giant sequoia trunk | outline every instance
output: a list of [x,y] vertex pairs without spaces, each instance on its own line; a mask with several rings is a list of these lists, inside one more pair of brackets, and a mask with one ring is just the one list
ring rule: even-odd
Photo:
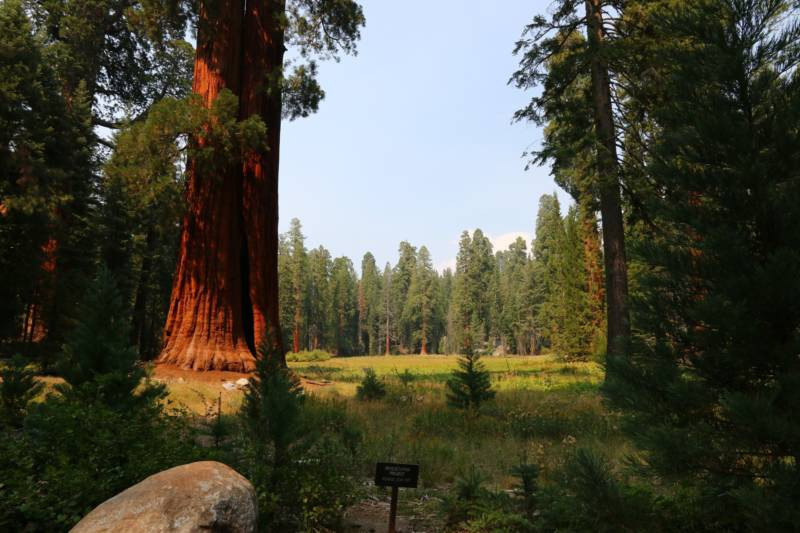
[[600,0],[586,0],[586,9],[589,45],[592,49],[591,60],[591,77],[595,127],[601,146],[598,152],[597,168],[600,180],[599,194],[602,223],[604,257],[606,277],[607,325],[607,354],[627,355],[630,328],[628,301],[627,264],[626,260],[615,130],[613,119],[608,68],[600,52],[604,37],[602,4]]
[[[266,338],[271,339],[273,352],[283,354],[278,320],[277,275],[277,182],[280,118],[280,91],[278,86],[266,88],[263,82],[282,65],[283,33],[275,15],[283,10],[282,4],[269,11],[267,0],[249,1],[246,14],[241,0],[217,0],[211,13],[208,4],[201,5],[193,89],[209,107],[224,88],[240,96],[240,119],[260,114],[269,129],[268,149],[245,154],[244,161],[217,160],[212,166],[189,161],[187,192],[188,210],[183,223],[178,263],[165,330],[165,346],[158,361],[196,370],[220,370],[251,371],[255,365],[255,347]],[[206,142],[201,135],[192,141],[199,147],[206,146]]]
[[249,282],[245,296],[249,299],[254,344],[258,347],[264,340],[272,344],[272,352],[283,358],[283,342],[280,329],[278,299],[278,176],[282,103],[280,82],[284,51],[283,20],[286,0],[250,0],[247,5],[244,24],[244,37],[240,118],[259,115],[267,126],[267,148],[247,154],[243,163],[242,198],[242,217],[244,233],[243,258],[247,258]]

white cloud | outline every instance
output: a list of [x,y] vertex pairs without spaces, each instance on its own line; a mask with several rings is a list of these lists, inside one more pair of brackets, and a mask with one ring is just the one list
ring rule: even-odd
[[529,248],[532,238],[532,234],[528,232],[510,232],[495,236],[491,235],[486,235],[492,243],[495,252],[506,250],[518,237],[522,237],[526,242],[526,244]]
[[[507,250],[509,246],[519,237],[523,238],[529,250],[532,238],[532,233],[517,231],[496,235],[485,234],[492,244],[494,252]],[[456,257],[450,257],[449,259],[437,262],[434,267],[438,272],[442,273],[445,269],[449,268],[454,271],[456,266]],[[458,241],[453,241],[449,244],[456,247]],[[471,230],[470,234],[474,233]]]
[[455,272],[456,262],[456,258],[452,256],[452,258],[439,262],[435,265],[435,269],[440,273],[442,273],[448,268]]

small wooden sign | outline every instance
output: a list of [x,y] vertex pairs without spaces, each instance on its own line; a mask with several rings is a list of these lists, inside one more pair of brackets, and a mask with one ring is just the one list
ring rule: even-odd
[[377,463],[375,477],[375,485],[380,486],[397,487],[414,488],[418,487],[419,465],[409,464],[383,463]]

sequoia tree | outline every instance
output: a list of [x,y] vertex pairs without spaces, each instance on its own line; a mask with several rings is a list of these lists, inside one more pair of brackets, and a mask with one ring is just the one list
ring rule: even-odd
[[565,166],[574,166],[577,160],[584,159],[581,170],[590,170],[583,175],[582,183],[572,182],[567,188],[590,194],[597,202],[602,217],[602,235],[607,315],[607,352],[623,355],[627,353],[630,334],[630,323],[628,305],[628,280],[621,193],[622,179],[617,142],[619,131],[620,83],[629,68],[614,51],[623,41],[619,27],[621,5],[607,0],[587,0],[582,4],[575,0],[559,0],[549,18],[539,15],[526,27],[522,38],[517,42],[515,53],[522,53],[520,67],[510,80],[523,90],[539,85],[543,90],[514,115],[517,120],[531,120],[540,125],[547,124],[546,138],[542,149],[534,154],[534,162],[552,161],[558,182]]
[[302,58],[315,54],[333,58],[340,52],[353,53],[364,18],[360,6],[353,1],[293,0],[224,0],[200,3],[193,90],[207,109],[229,110],[229,94],[237,96],[239,124],[227,132],[216,115],[191,139],[192,152],[187,171],[187,212],[183,224],[178,263],[165,330],[165,346],[158,361],[196,370],[253,370],[255,366],[255,347],[267,341],[273,344],[270,353],[283,354],[279,315],[277,265],[278,235],[278,177],[281,118],[305,116],[316,110],[324,94],[315,80],[315,63],[295,66],[291,75],[284,76],[286,43],[296,45]]

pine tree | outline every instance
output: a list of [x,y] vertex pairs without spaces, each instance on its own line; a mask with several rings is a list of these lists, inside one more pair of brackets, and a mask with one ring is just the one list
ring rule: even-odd
[[134,405],[148,404],[163,393],[163,387],[150,384],[140,389],[140,384],[146,376],[145,368],[137,364],[138,354],[130,339],[130,324],[126,307],[121,298],[115,282],[108,270],[102,267],[97,277],[90,287],[80,307],[81,319],[68,338],[63,348],[60,372],[67,384],[59,388],[68,397],[73,397],[89,403],[99,402],[117,410],[125,410]]
[[411,333],[410,337],[415,346],[420,346],[420,355],[426,355],[433,344],[434,348],[437,344],[433,335],[437,327],[439,318],[437,314],[436,297],[436,274],[433,268],[429,252],[423,245],[419,250],[411,280],[403,314],[404,322],[410,326]]
[[383,272],[381,296],[381,311],[380,315],[381,329],[381,335],[384,341],[384,355],[391,355],[391,343],[393,336],[393,332],[395,316],[392,303],[393,303],[392,296],[393,292],[392,285],[392,270],[388,261]]
[[[630,335],[630,322],[628,306],[628,281],[621,193],[621,168],[617,137],[620,128],[618,112],[624,103],[624,80],[631,79],[629,65],[619,59],[626,56],[616,51],[625,45],[624,15],[626,6],[603,0],[587,0],[583,3],[560,0],[548,16],[539,15],[525,28],[522,38],[517,42],[515,53],[521,53],[520,67],[510,80],[523,90],[539,86],[543,90],[515,115],[518,120],[530,120],[568,134],[554,142],[547,138],[544,149],[534,155],[534,163],[554,159],[558,167],[560,157],[567,153],[567,160],[578,158],[590,163],[594,172],[583,176],[589,184],[601,210],[606,281],[607,315],[607,348],[610,353],[626,354]],[[591,125],[585,125],[586,117],[592,117]],[[629,48],[627,57],[637,57]]]
[[459,368],[453,371],[451,377],[447,382],[447,401],[449,406],[463,409],[479,410],[481,404],[494,398],[496,392],[492,390],[490,374],[480,360],[480,354],[469,352],[459,358],[458,362]]
[[361,278],[359,284],[359,316],[360,332],[359,337],[362,351],[368,354],[378,354],[380,349],[380,312],[381,278],[377,268],[374,256],[368,251],[362,259],[361,268]]
[[310,251],[308,255],[309,272],[308,289],[308,334],[310,341],[311,349],[315,350],[328,346],[330,327],[329,328],[331,301],[331,293],[330,280],[332,265],[330,253],[322,246],[321,246]]
[[353,353],[357,344],[357,278],[351,260],[346,257],[340,257],[333,260],[330,285],[331,295],[331,316],[333,320],[332,345],[337,355],[348,355]]
[[539,201],[539,209],[537,214],[535,238],[533,244],[533,266],[535,282],[536,322],[540,342],[547,345],[551,345],[554,337],[557,333],[556,313],[563,296],[559,291],[558,280],[558,253],[559,244],[563,239],[563,223],[560,211],[560,206],[557,195],[542,195]]
[[406,241],[402,241],[399,246],[399,255],[398,262],[395,266],[392,273],[392,302],[393,314],[396,318],[394,323],[396,337],[399,344],[399,349],[402,353],[410,350],[412,325],[404,318],[404,312],[413,275],[416,268],[417,254],[416,248]]
[[632,358],[609,357],[606,390],[614,405],[627,411],[626,429],[640,448],[646,470],[662,483],[676,483],[689,506],[687,514],[704,528],[719,530],[793,530],[800,521],[798,473],[800,452],[797,407],[800,403],[800,307],[800,211],[796,161],[800,155],[800,78],[795,67],[800,61],[800,28],[797,4],[748,0],[744,2],[691,2],[677,10],[661,4],[643,4],[641,28],[634,28],[652,52],[643,58],[659,76],[631,88],[633,97],[645,105],[657,129],[644,147],[646,176],[660,194],[647,195],[644,207],[653,224],[641,223],[635,234],[634,256],[642,265],[638,287]]
[[290,262],[293,312],[292,347],[293,352],[299,352],[303,343],[301,338],[304,328],[306,300],[307,256],[304,242],[305,238],[302,232],[302,228],[299,220],[295,218],[291,220],[288,238],[290,249]]
[[254,377],[250,379],[251,386],[246,389],[240,413],[248,432],[251,441],[263,459],[267,460],[271,463],[274,477],[281,467],[287,467],[291,445],[301,436],[299,422],[305,397],[300,380],[293,372],[282,365],[282,355],[275,352],[268,343],[263,343],[259,348],[259,358]]
[[314,77],[317,69],[302,62],[288,76],[284,55],[288,45],[296,47],[297,57],[305,59],[312,56],[337,57],[339,53],[353,53],[364,21],[362,8],[352,0],[337,2],[275,2],[256,0],[245,5],[241,0],[224,0],[220,2],[200,2],[193,90],[197,102],[205,109],[225,108],[235,119],[232,130],[244,130],[246,142],[237,152],[227,153],[225,140],[237,135],[209,134],[221,129],[213,119],[189,138],[194,149],[187,164],[187,213],[184,218],[176,277],[165,332],[165,345],[158,361],[192,369],[251,370],[255,361],[254,349],[265,337],[278,344],[275,352],[282,352],[278,279],[278,178],[281,119],[303,117],[316,110],[324,94]]

